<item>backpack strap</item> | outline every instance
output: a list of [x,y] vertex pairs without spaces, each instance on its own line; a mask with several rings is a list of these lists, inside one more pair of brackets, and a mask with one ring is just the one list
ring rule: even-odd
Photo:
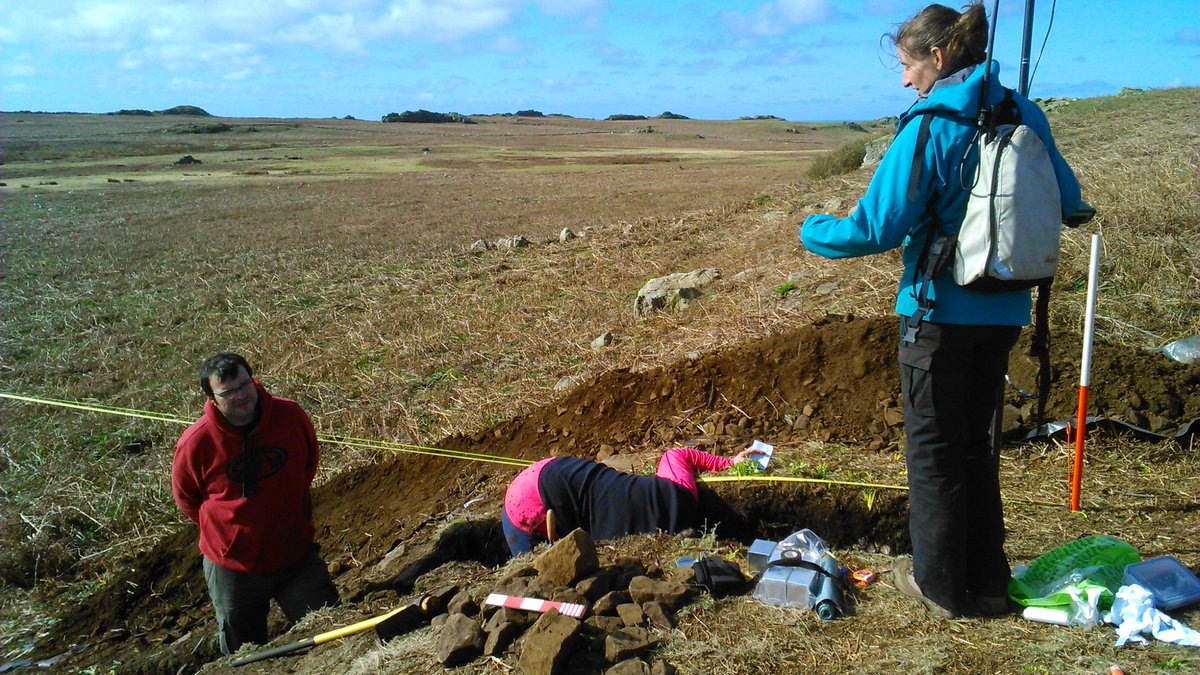
[[[928,292],[933,278],[942,272],[953,260],[955,238],[944,236],[935,206],[939,196],[936,189],[926,202],[925,214],[930,224],[921,253],[918,259],[917,270],[913,280],[913,289],[916,293],[918,309],[906,319],[902,340],[906,343],[915,344],[922,320],[933,308],[934,302],[928,298]],[[924,113],[918,132],[906,198],[911,202],[918,194],[923,166],[924,151],[929,139],[932,113]],[[917,292],[918,279],[922,287]]]
[[833,574],[818,564],[796,557],[798,558],[788,559],[781,558],[769,562],[765,565],[763,571],[772,567],[798,567],[816,572],[830,579],[844,592],[849,590],[848,584],[842,576]]

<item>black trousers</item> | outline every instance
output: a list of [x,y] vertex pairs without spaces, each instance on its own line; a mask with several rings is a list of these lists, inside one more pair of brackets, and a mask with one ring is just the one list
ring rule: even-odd
[[220,650],[225,654],[233,654],[245,643],[265,644],[268,640],[268,617],[270,600],[274,598],[290,623],[294,623],[311,611],[324,607],[339,606],[339,596],[330,578],[327,567],[320,556],[318,546],[314,546],[296,565],[271,573],[243,573],[226,569],[203,557],[203,568],[209,592],[217,618]]
[[1020,327],[937,324],[923,322],[915,343],[900,342],[899,354],[901,389],[903,398],[910,508],[909,518],[914,578],[925,596],[955,613],[967,612],[967,593],[989,597],[1006,596],[1010,570],[1004,550],[1004,528],[999,479],[999,457],[991,452],[990,435],[992,418],[1008,366],[1008,356],[1020,333]]

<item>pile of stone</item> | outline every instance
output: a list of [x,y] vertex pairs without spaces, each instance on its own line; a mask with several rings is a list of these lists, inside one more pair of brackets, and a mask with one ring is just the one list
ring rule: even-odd
[[694,596],[694,589],[679,579],[672,579],[634,559],[620,559],[601,567],[591,538],[581,530],[573,531],[527,565],[509,572],[490,593],[586,605],[587,611],[580,620],[551,609],[543,613],[487,605],[464,590],[453,597],[447,605],[448,613],[434,618],[438,660],[449,668],[480,658],[515,654],[521,671],[531,675],[559,673],[569,665],[574,672],[584,663],[599,672],[621,675],[669,675],[676,672],[673,665],[650,656],[664,634],[677,626],[676,612]]

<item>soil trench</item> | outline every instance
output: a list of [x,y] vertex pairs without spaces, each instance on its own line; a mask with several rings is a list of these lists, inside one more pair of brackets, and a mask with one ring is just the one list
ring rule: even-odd
[[[563,454],[592,458],[606,445],[622,454],[658,452],[673,445],[692,444],[730,455],[754,437],[785,445],[815,440],[842,443],[858,452],[897,452],[903,441],[895,350],[898,326],[896,319],[831,318],[644,373],[621,370],[603,373],[546,405],[490,428],[441,439],[436,447],[527,459]],[[497,519],[439,539],[434,533],[467,501],[477,497],[496,514],[507,482],[517,472],[514,467],[416,455],[401,455],[346,472],[315,491],[318,537],[343,599],[358,601],[383,588],[404,592],[422,573],[446,561],[472,559],[493,566],[505,557]],[[158,672],[196,666],[216,658],[214,630],[192,527],[168,537],[61,621],[35,652],[45,658],[85,644],[90,647],[63,660],[73,665],[122,663],[123,672]],[[857,492],[814,486],[773,488],[765,484],[718,484],[704,490],[704,508],[720,537],[748,542],[754,538],[778,539],[806,523],[822,523],[822,535],[831,546],[907,550],[905,493],[882,492],[868,505]],[[1159,354],[1096,346],[1092,376],[1092,413],[1117,416],[1145,427],[1174,428],[1200,410],[1200,365],[1182,366]],[[1051,393],[1047,417],[1059,420],[1073,415],[1077,389],[1068,383],[1078,371],[1079,340],[1058,334],[1052,348],[1057,381]],[[1023,389],[1033,389],[1038,364],[1023,354],[1024,343],[1013,352],[1009,375]],[[1013,393],[1011,404],[1029,407]]]

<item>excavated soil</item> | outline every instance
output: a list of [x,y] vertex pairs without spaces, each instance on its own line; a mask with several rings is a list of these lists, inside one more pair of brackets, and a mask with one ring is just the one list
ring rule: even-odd
[[[755,437],[783,446],[816,440],[841,443],[859,453],[895,452],[901,445],[894,319],[833,318],[647,372],[607,371],[544,406],[487,429],[442,439],[437,447],[534,460],[554,453],[579,455],[656,453],[667,446],[689,443],[728,454]],[[367,608],[376,591],[408,592],[423,572],[451,560],[475,560],[494,566],[506,558],[497,521],[486,519],[437,538],[434,533],[469,502],[494,514],[514,467],[429,456],[401,455],[344,473],[315,491],[318,536],[343,598]],[[212,620],[191,527],[171,535],[65,617],[37,651],[43,658],[76,648],[63,662],[75,665],[120,663],[124,672],[188,672],[217,657]],[[722,484],[705,489],[704,505],[720,536],[741,541],[782,536],[804,522],[827,523],[821,535],[834,547],[870,547],[903,551],[907,545],[905,496],[902,492],[881,493],[871,509],[863,509],[860,495],[817,487],[780,490],[761,484]],[[1092,377],[1092,413],[1115,416],[1149,429],[1167,431],[1188,423],[1200,408],[1200,365],[1182,366],[1157,353],[1141,353],[1097,345]],[[1079,345],[1060,335],[1053,346],[1057,380],[1047,409],[1050,420],[1074,415]],[[1014,350],[1010,374],[1015,385],[1033,390],[1037,363]]]

